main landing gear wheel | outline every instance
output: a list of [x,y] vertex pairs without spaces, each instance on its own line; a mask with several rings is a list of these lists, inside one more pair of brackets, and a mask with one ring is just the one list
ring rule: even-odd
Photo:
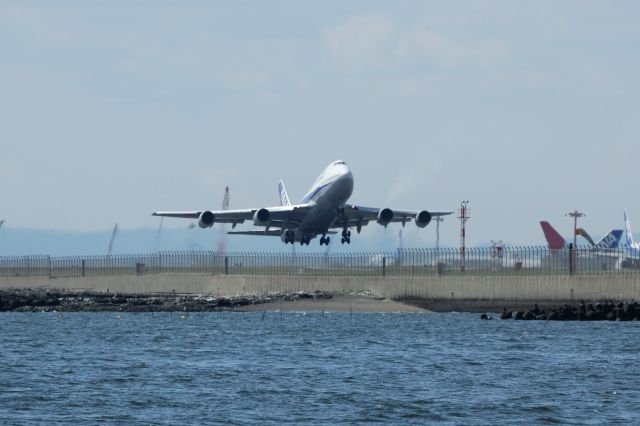
[[344,244],[345,243],[350,244],[350,239],[351,233],[348,229],[344,229],[342,232],[342,234],[341,243]]
[[290,230],[286,230],[288,231],[285,231],[285,236],[284,240],[285,244],[292,243],[290,244],[294,244],[294,232]]
[[312,237],[306,236],[302,236],[300,242],[301,246],[307,244],[305,245],[309,245],[311,238]]
[[330,237],[324,236],[323,235],[320,239],[320,245],[329,245],[330,239]]

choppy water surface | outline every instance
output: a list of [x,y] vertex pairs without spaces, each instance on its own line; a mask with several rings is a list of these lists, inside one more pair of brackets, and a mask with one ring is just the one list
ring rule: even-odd
[[640,403],[638,339],[640,323],[508,321],[480,321],[477,314],[383,314],[219,313],[191,314],[185,321],[177,314],[119,314],[108,313],[38,314],[8,313],[0,315],[0,420],[14,424],[53,423],[166,423],[177,424],[214,423],[226,424],[264,423],[402,423],[497,424],[514,422],[591,424],[636,422]]

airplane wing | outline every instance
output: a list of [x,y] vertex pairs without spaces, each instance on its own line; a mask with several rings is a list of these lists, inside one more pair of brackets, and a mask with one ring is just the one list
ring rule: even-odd
[[[252,219],[256,209],[247,209],[243,210],[233,210],[211,211],[215,218],[215,221],[221,223],[243,223],[245,220]],[[169,217],[176,218],[199,219],[202,214],[206,212],[205,210],[200,210],[198,211],[172,212],[164,211],[153,212],[151,216]]]
[[[354,226],[365,226],[371,221],[377,221],[380,215],[384,216],[384,222],[389,223],[395,223],[400,222],[404,225],[412,220],[415,220],[416,216],[424,212],[411,210],[394,210],[360,206],[345,204],[344,209],[344,213],[339,216],[332,226],[334,228],[340,228]],[[429,211],[430,218],[443,216],[452,214],[454,211]]]
[[227,232],[227,234],[238,235],[242,235],[263,236],[275,236],[280,237],[282,232],[281,230],[277,229],[272,229],[268,230],[264,229],[266,230],[261,230],[239,231],[231,231]]
[[[239,235],[263,236],[275,236],[280,237],[282,233],[282,229],[272,229],[266,230],[259,230],[237,231],[230,231],[226,234]],[[330,231],[326,234],[336,234],[336,231]]]
[[300,205],[271,207],[256,209],[226,210],[211,211],[206,210],[174,212],[168,211],[160,211],[152,213],[153,216],[192,219],[199,220],[201,227],[209,227],[216,223],[229,223],[234,226],[243,223],[247,220],[252,221],[258,212],[262,216],[264,223],[255,223],[259,225],[273,227],[282,227],[289,224],[296,224],[300,222],[307,213],[311,205],[305,204]]

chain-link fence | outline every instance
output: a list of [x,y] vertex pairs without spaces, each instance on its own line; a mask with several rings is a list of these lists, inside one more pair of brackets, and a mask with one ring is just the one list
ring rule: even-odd
[[128,275],[169,274],[256,275],[289,276],[295,275],[310,276],[418,276],[463,274],[468,275],[581,275],[604,274],[631,274],[640,273],[640,251],[624,247],[608,250],[579,247],[575,249],[551,250],[545,247],[488,247],[484,248],[468,248],[464,251],[450,248],[432,249],[404,249],[393,252],[325,253],[302,253],[282,252],[278,253],[250,252],[219,253],[211,251],[164,252],[141,254],[60,257],[48,255],[0,257],[0,277],[40,277],[59,278]]

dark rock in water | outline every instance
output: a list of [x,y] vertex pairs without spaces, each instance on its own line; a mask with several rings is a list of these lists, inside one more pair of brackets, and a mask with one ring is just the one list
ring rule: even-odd
[[616,314],[616,321],[623,321],[627,318],[625,318],[624,307],[622,306],[623,307],[617,306],[619,307],[615,310]]
[[483,320],[487,320],[489,319],[487,315],[488,314],[483,313],[482,315],[481,313],[480,319]]
[[578,309],[579,313],[577,317],[578,320],[584,320],[584,316],[586,312],[586,308],[585,304],[583,300],[581,300]]
[[248,298],[244,297],[239,297],[237,298],[236,298],[231,302],[233,306],[245,306],[250,304],[250,302]]
[[298,292],[295,294],[299,297],[297,298],[304,299],[313,298],[313,294],[302,291]]
[[602,320],[601,319],[601,313],[598,311],[591,310],[587,310],[585,314],[585,320],[590,321]]
[[[582,299],[577,306],[571,306],[566,304],[556,309],[549,309],[547,313],[536,304],[531,311],[517,311],[513,314],[516,320],[552,320],[571,321],[575,320],[586,321],[599,321],[603,320],[614,321],[634,321],[640,319],[640,303],[634,300],[629,303],[621,302],[615,303],[608,301],[593,303],[586,303]],[[506,319],[511,317],[511,313],[504,307],[501,315],[501,319]]]
[[624,307],[625,316],[627,319],[631,319],[635,317],[637,315],[635,303],[631,303],[629,304]]
[[532,312],[534,316],[537,316],[541,314],[541,310],[539,308],[537,304],[534,304],[534,309],[530,312]]
[[221,297],[220,296],[217,300],[217,306],[222,307],[230,307],[231,305],[231,301],[228,299]]
[[504,320],[507,319],[511,319],[513,316],[511,311],[507,311],[506,308],[503,308],[503,312],[501,314],[500,318]]
[[578,309],[573,308],[566,304],[559,310],[560,320],[569,321],[576,320],[578,316]]

